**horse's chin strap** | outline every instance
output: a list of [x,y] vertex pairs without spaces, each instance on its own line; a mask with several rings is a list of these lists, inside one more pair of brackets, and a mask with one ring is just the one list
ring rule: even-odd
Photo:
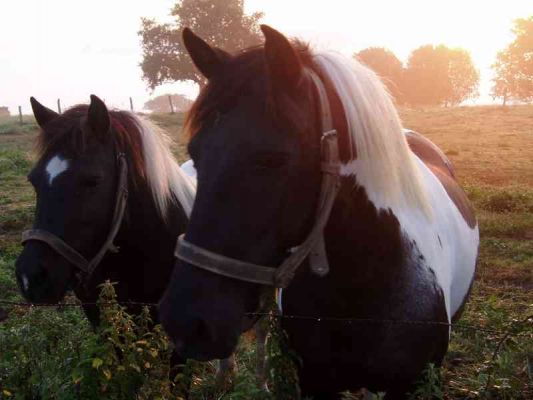
[[231,258],[215,253],[186,241],[183,234],[178,239],[175,256],[179,259],[197,267],[217,274],[243,281],[283,288],[289,285],[302,262],[308,257],[312,271],[321,276],[326,275],[329,269],[325,247],[323,232],[328,220],[337,194],[340,186],[340,177],[339,173],[340,165],[338,147],[337,132],[333,126],[331,111],[325,87],[318,75],[313,70],[307,70],[316,86],[318,92],[322,117],[321,160],[322,181],[315,222],[308,236],[302,244],[292,249],[290,255],[276,268],[254,264]]
[[119,179],[117,188],[115,204],[111,226],[110,230],[104,243],[94,257],[90,260],[88,260],[76,250],[56,235],[42,229],[26,230],[22,235],[22,244],[32,240],[44,242],[78,269],[81,276],[79,280],[87,285],[91,277],[107,252],[118,252],[118,248],[113,243],[121,225],[124,216],[127,203],[128,193],[128,171],[126,158],[124,153],[119,153],[117,159],[119,166]]

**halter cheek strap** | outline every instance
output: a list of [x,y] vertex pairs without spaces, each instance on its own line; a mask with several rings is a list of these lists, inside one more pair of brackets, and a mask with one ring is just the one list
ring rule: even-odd
[[321,160],[322,181],[315,222],[308,236],[302,244],[292,249],[290,254],[278,268],[263,266],[238,260],[215,253],[186,241],[183,234],[178,239],[175,256],[179,259],[197,267],[217,274],[243,281],[284,288],[290,284],[298,268],[305,258],[309,257],[311,268],[314,272],[320,275],[326,275],[329,269],[324,241],[323,232],[329,218],[340,184],[339,170],[340,166],[338,148],[337,133],[333,126],[331,111],[325,87],[317,74],[313,70],[308,71],[318,91],[322,119]]
[[84,279],[83,280],[87,283],[105,255],[108,251],[117,252],[118,248],[112,244],[117,235],[123,219],[127,203],[128,193],[128,184],[127,179],[128,173],[127,162],[124,153],[119,153],[117,159],[119,166],[119,179],[116,194],[115,206],[110,230],[104,243],[94,257],[89,261],[82,255],[59,237],[45,230],[39,229],[28,230],[22,233],[22,245],[31,240],[43,242],[50,246],[54,250],[77,268],[81,273]]

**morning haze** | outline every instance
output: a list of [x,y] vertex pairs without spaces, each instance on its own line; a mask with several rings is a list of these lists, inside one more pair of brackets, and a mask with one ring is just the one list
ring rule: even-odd
[[[89,2],[61,0],[48,1],[34,0],[23,0],[15,2],[3,2],[0,16],[0,106],[8,106],[13,115],[20,104],[24,113],[30,113],[29,97],[33,95],[50,106],[60,97],[65,107],[81,102],[87,102],[89,94],[96,93],[113,107],[128,108],[131,95],[138,110],[150,96],[170,92],[179,92],[193,97],[197,91],[193,84],[181,83],[159,87],[152,93],[147,89],[139,65],[143,57],[138,34],[141,17],[155,18],[159,22],[172,21],[168,14],[174,2],[170,0],[134,1],[119,0],[113,1],[96,0]],[[370,46],[381,46],[391,49],[402,61],[406,61],[409,52],[423,44],[445,44],[451,47],[460,46],[471,52],[474,63],[480,70],[481,79],[479,103],[490,102],[490,66],[494,61],[497,51],[505,47],[512,39],[510,30],[513,19],[533,14],[533,3],[520,0],[509,0],[504,8],[498,6],[498,2],[474,1],[414,1],[398,2],[381,0],[360,4],[348,0],[314,1],[249,0],[245,4],[246,13],[261,11],[265,14],[261,22],[269,24],[290,35],[298,36],[348,55]]]

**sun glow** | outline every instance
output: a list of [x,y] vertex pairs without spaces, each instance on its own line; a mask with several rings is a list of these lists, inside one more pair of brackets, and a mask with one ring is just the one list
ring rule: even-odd
[[371,46],[387,47],[395,53],[400,60],[407,61],[410,52],[421,45],[428,44],[444,44],[451,47],[462,47],[470,52],[474,62],[481,74],[480,98],[477,103],[489,101],[490,80],[492,76],[490,68],[495,59],[497,52],[502,49],[512,40],[511,27],[514,19],[533,15],[533,2],[524,0],[509,0],[504,2],[489,0],[449,0],[445,1],[425,0],[409,0],[401,1],[379,0],[368,1],[338,0],[319,1],[315,0],[269,0],[268,2],[259,0],[247,0],[247,12],[262,10],[265,14],[263,22],[280,29],[285,33],[307,39],[318,46],[338,50],[347,55]]
[[[64,108],[80,102],[87,102],[91,93],[96,93],[111,106],[128,109],[131,95],[136,110],[140,109],[149,96],[173,92],[194,96],[198,90],[194,86],[182,83],[161,86],[152,94],[146,87],[139,65],[142,55],[138,34],[141,17],[154,18],[160,22],[170,22],[169,11],[177,0],[154,0],[149,2],[137,0],[95,0],[88,2],[65,0],[44,1],[40,0],[18,0],[4,3],[0,15],[0,106],[8,106],[13,114],[21,104],[23,112],[30,113],[29,97],[33,95],[52,108],[60,97]],[[411,50],[428,43],[462,47],[471,52],[473,59],[481,74],[480,98],[477,103],[490,101],[489,93],[491,74],[490,66],[494,61],[497,52],[511,41],[510,29],[513,19],[533,15],[533,0],[508,0],[504,2],[493,0],[374,0],[365,2],[354,0],[245,0],[245,12],[263,11],[265,15],[262,21],[287,34],[308,40],[318,47],[339,51],[348,56],[369,46],[383,46],[393,51],[402,61],[406,61]]]

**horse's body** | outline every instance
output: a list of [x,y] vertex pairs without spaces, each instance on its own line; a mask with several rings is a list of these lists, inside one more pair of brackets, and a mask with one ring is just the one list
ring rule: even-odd
[[[365,387],[373,391],[387,391],[387,398],[403,398],[428,363],[440,364],[448,346],[450,321],[457,319],[473,279],[479,238],[476,220],[466,197],[456,181],[451,163],[432,142],[413,132],[403,132],[396,110],[377,76],[360,64],[330,53],[314,54],[298,43],[291,43],[279,33],[263,25],[266,41],[264,47],[250,49],[234,56],[212,48],[189,31],[184,32],[184,41],[196,65],[209,81],[193,107],[188,123],[192,138],[188,148],[198,172],[198,192],[184,242],[196,253],[178,252],[179,262],[160,307],[162,323],[182,354],[197,359],[221,358],[234,349],[239,333],[239,322],[245,313],[256,311],[261,290],[249,273],[239,272],[246,268],[259,272],[280,265],[290,251],[305,241],[321,214],[315,212],[320,194],[321,170],[330,175],[332,167],[325,167],[321,145],[326,138],[321,125],[329,113],[322,108],[327,96],[338,141],[340,187],[323,233],[330,273],[322,277],[312,273],[305,260],[279,299],[283,313],[295,317],[282,320],[292,346],[302,360],[300,375],[302,394],[317,399],[336,399],[340,391]],[[187,301],[187,310],[178,306]]]
[[[431,194],[432,207],[438,213],[436,217],[440,224],[430,228],[411,214],[395,210],[379,211],[375,204],[370,202],[364,188],[354,184],[353,177],[343,177],[341,189],[329,220],[325,235],[331,273],[321,279],[304,266],[291,285],[280,297],[280,307],[286,315],[325,316],[350,319],[355,318],[353,322],[303,321],[288,318],[282,322],[289,335],[291,344],[302,359],[301,383],[304,394],[311,393],[317,398],[336,398],[335,394],[348,388],[365,387],[375,392],[388,390],[388,398],[402,397],[405,392],[409,391],[421,370],[429,363],[439,366],[447,350],[449,331],[447,323],[458,318],[472,281],[478,237],[477,230],[471,228],[446,190],[467,206],[466,197],[454,181],[451,164],[430,141],[413,132],[407,132],[408,142],[417,156],[424,179]],[[452,284],[446,271],[456,268]],[[445,287],[453,289],[446,294]]]

